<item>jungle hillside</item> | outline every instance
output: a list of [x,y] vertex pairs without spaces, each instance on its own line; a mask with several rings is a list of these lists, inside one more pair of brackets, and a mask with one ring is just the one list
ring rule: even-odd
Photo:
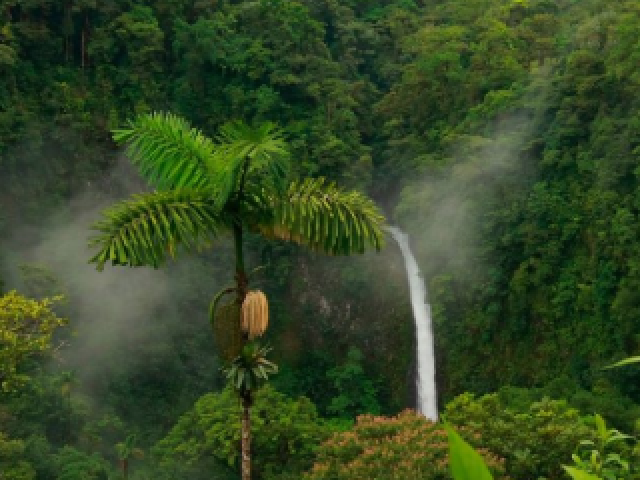
[[[0,9],[0,480],[188,480],[253,478],[258,480],[453,479],[445,428],[416,413],[416,333],[403,256],[385,228],[394,224],[407,233],[426,285],[433,318],[439,413],[482,456],[494,479],[640,479],[640,365],[609,366],[640,354],[640,4],[633,0],[5,0]],[[245,462],[250,424],[251,464]]]

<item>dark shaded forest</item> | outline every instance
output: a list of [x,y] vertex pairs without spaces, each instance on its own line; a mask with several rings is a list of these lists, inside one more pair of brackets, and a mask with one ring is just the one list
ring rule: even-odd
[[[634,0],[285,0],[113,0],[7,0],[0,9],[0,295],[2,329],[16,316],[45,316],[47,347],[35,344],[32,355],[13,353],[11,333],[0,338],[0,445],[0,479],[27,480],[238,478],[240,407],[221,372],[223,346],[212,335],[207,314],[212,295],[233,280],[233,245],[228,239],[158,269],[107,268],[100,274],[89,263],[88,237],[103,208],[134,193],[151,190],[109,133],[137,115],[158,111],[173,111],[213,138],[228,121],[274,122],[285,131],[294,177],[322,177],[371,196],[392,223],[407,230],[427,283],[434,319],[440,410],[482,454],[497,478],[568,478],[560,465],[573,464],[572,453],[587,459],[579,441],[592,439],[602,457],[625,460],[583,468],[600,478],[640,478],[639,448],[629,439],[607,444],[599,422],[634,436],[640,416],[639,370],[632,366],[610,370],[603,367],[640,352],[640,5]],[[347,257],[318,255],[296,245],[251,235],[246,240],[247,264],[260,269],[255,280],[269,298],[271,323],[265,337],[281,370],[257,393],[253,410],[253,475],[257,479],[449,478],[439,429],[403,409],[414,407],[414,327],[401,254],[391,240],[382,251]],[[373,452],[382,438],[390,439],[395,458]]]

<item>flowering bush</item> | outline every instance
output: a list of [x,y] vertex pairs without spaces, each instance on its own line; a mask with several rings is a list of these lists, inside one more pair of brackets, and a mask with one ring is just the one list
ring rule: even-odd
[[[334,435],[320,447],[316,461],[312,469],[304,478],[308,480],[330,479],[335,480],[369,479],[384,480],[389,479],[416,480],[430,479],[434,480],[451,478],[448,472],[448,440],[447,433],[441,425],[435,424],[412,411],[407,410],[394,417],[383,417],[368,415],[359,416],[356,425],[352,430]],[[496,479],[505,478],[503,460],[483,449],[478,449]]]

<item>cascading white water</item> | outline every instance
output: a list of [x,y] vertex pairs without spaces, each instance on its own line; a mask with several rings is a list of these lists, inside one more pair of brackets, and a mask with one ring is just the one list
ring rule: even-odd
[[430,419],[436,422],[438,417],[437,402],[437,390],[435,378],[435,364],[434,345],[431,314],[431,308],[427,300],[426,289],[418,264],[410,248],[408,235],[396,227],[388,227],[389,231],[399,246],[404,258],[409,284],[411,302],[416,326],[417,350],[417,377],[416,382],[418,397],[418,411]]

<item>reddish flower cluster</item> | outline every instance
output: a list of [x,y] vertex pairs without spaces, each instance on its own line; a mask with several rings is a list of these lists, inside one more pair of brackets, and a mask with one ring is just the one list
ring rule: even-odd
[[[334,435],[320,449],[317,460],[311,472],[306,475],[306,480],[389,479],[407,480],[416,479],[449,479],[448,466],[448,440],[446,431],[438,425],[409,409],[394,417],[385,417],[366,415],[358,417],[355,427],[350,431]],[[483,456],[496,478],[504,479],[504,460],[480,448],[479,453]]]

